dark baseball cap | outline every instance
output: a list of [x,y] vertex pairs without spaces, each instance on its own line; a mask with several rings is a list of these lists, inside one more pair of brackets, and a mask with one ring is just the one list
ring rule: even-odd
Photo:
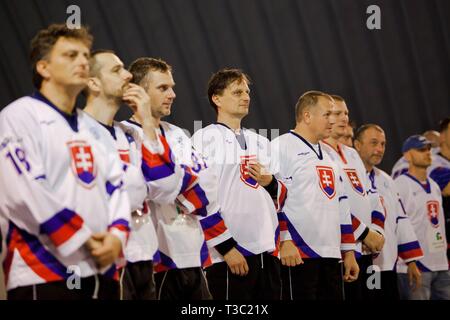
[[402,149],[402,153],[404,153],[412,149],[420,149],[428,145],[432,146],[432,142],[431,142],[421,135],[413,135],[409,137],[408,137],[403,144]]

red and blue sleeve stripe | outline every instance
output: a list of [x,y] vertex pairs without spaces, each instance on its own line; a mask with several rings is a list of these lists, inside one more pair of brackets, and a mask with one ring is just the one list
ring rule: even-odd
[[154,265],[154,270],[156,273],[166,271],[172,269],[178,269],[178,267],[173,260],[169,256],[165,254],[161,251],[159,251],[159,253],[160,261]]
[[201,261],[200,260],[202,268],[205,268],[211,265],[212,263],[211,256],[210,256],[208,247],[206,241],[204,241],[203,245],[202,245],[200,253]]
[[183,168],[184,172],[184,174],[182,186],[179,193],[181,194],[185,192],[188,189],[192,187],[197,180],[198,178],[192,171],[192,169],[188,166],[182,165],[181,167]]
[[19,228],[11,223],[7,240],[8,250],[7,260],[5,262],[5,276],[8,278],[12,261],[14,258],[14,251],[17,250],[26,265],[41,278],[47,282],[63,280],[68,277],[67,268],[52,255],[42,244],[36,236],[30,234],[24,230],[19,229]]
[[142,163],[141,168],[145,178],[148,181],[152,181],[159,180],[174,174],[175,168],[175,164],[172,160],[172,153],[166,140],[163,136],[159,136],[160,140],[164,148],[164,151],[162,155],[153,153],[146,148],[144,144],[142,146]]
[[204,191],[200,186],[201,185],[197,184],[194,187],[184,192],[183,195],[187,201],[191,203],[193,205],[196,210],[191,213],[201,216],[207,216],[207,210],[206,208],[209,203],[209,202],[206,195]]
[[202,227],[205,236],[205,240],[207,241],[217,237],[224,233],[227,229],[225,225],[224,221],[221,216],[220,212],[217,212],[199,221]]
[[372,223],[378,226],[383,229],[384,229],[385,217],[381,212],[374,210],[371,215],[372,219]]
[[279,214],[278,215],[279,227],[280,232],[288,231],[287,217],[285,213],[281,211],[277,213]]
[[398,246],[398,254],[402,259],[408,261],[406,260],[412,259],[423,256],[423,252],[418,241],[415,241],[407,243],[399,245]]
[[108,228],[108,229],[115,228],[123,232],[129,233],[130,229],[128,221],[124,219],[117,219],[119,220],[115,220]]
[[351,217],[352,227],[353,231],[359,230],[357,229],[360,227],[361,223],[359,219],[357,218],[352,214]]
[[71,238],[76,232],[82,228],[84,222],[82,217],[73,211],[68,209],[63,209],[48,220],[40,225],[40,233],[48,236],[55,245],[57,247],[61,245]]
[[280,190],[279,195],[277,200],[276,208],[278,211],[283,209],[287,196],[287,189],[285,185],[280,181],[278,180]]
[[275,250],[270,254],[277,257],[278,257],[280,248],[281,241],[280,234],[280,226],[278,226],[275,231],[275,239],[274,237],[275,243]]
[[351,244],[355,243],[354,232],[353,234],[353,229],[352,225],[342,225],[342,223],[340,227],[341,229],[341,244]]

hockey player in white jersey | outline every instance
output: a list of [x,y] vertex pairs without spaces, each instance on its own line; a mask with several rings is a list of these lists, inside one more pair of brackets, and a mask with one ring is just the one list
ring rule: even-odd
[[[432,143],[432,154],[438,154],[440,151],[440,132],[434,131],[436,130],[428,130],[423,133],[424,137]],[[405,158],[402,156],[394,165],[391,171],[391,175],[393,179],[394,179],[400,175],[408,171],[409,165]]]
[[[316,91],[303,93],[296,105],[296,128],[272,141],[272,152],[277,153],[280,160],[278,176],[285,182],[289,193],[284,208],[285,216],[281,225],[281,247],[283,294],[284,299],[323,299],[340,300],[344,299],[342,281],[351,282],[357,280],[359,269],[354,255],[355,243],[347,197],[344,193],[344,187],[338,164],[323,149],[324,145],[321,140],[329,137],[332,125],[330,118],[333,100],[329,95]],[[340,262],[343,258],[343,273]],[[299,260],[305,262],[299,265]]]
[[[337,163],[340,168],[340,174],[342,178],[352,217],[352,222],[355,238],[357,242],[357,259],[360,269],[360,276],[358,280],[354,282],[344,284],[346,300],[368,300],[370,293],[366,284],[367,278],[369,277],[368,268],[373,265],[372,257],[372,253],[380,252],[383,246],[384,240],[383,236],[384,232],[384,211],[382,207],[378,193],[370,188],[370,186],[364,165],[355,149],[342,144],[338,141],[341,136],[345,135],[345,131],[348,124],[348,110],[345,101],[341,96],[332,96],[334,100],[333,109],[331,114],[333,123],[332,130],[330,137],[325,140],[323,150]],[[363,244],[367,246],[368,250],[363,250]]]
[[422,136],[416,135],[407,138],[402,147],[402,152],[409,165],[408,172],[401,175],[394,180],[407,213],[410,219],[425,256],[416,262],[422,274],[422,286],[413,291],[406,274],[406,265],[400,260],[397,266],[400,294],[402,299],[423,300],[450,300],[450,273],[446,255],[447,241],[446,241],[444,217],[441,192],[436,182],[429,178],[426,170],[431,164],[431,143]]
[[[164,300],[195,299],[210,299],[211,297],[202,268],[209,265],[211,261],[207,244],[198,217],[216,213],[220,210],[217,201],[217,181],[213,170],[192,148],[191,142],[182,129],[160,119],[171,114],[171,105],[175,99],[174,84],[171,67],[163,60],[151,58],[139,58],[130,65],[129,70],[133,76],[132,81],[142,86],[146,91],[150,98],[152,116],[157,120],[158,133],[164,137],[172,151],[171,155],[176,163],[193,172],[198,178],[197,182],[193,188],[187,188],[191,183],[188,175],[183,181],[178,198],[173,202],[165,205],[152,201],[150,207],[158,238],[160,260],[155,267],[155,279],[158,298]],[[142,124],[145,119],[140,118],[139,113],[134,113],[131,119],[123,122],[125,126],[142,132]]]
[[440,145],[439,151],[433,154],[432,163],[428,170],[430,176],[439,186],[441,190],[443,198],[443,205],[445,220],[448,249],[447,247],[447,257],[450,265],[450,118],[445,118],[440,123],[439,129],[440,133]]
[[9,299],[87,299],[91,298],[113,299],[118,298],[117,272],[115,262],[121,263],[129,228],[130,207],[127,195],[121,188],[123,173],[122,164],[117,154],[109,154],[107,149],[96,141],[86,127],[87,115],[74,108],[77,95],[85,87],[89,73],[88,59],[92,38],[85,28],[70,30],[64,25],[52,25],[37,34],[31,44],[31,57],[34,85],[38,91],[31,96],[21,98],[8,105],[0,114],[0,127],[2,164],[0,179],[1,183],[0,214],[9,221],[6,235],[7,251],[4,264]]
[[[125,171],[124,186],[130,199],[132,211],[131,231],[128,243],[125,251],[127,263],[126,267],[121,269],[120,285],[122,299],[148,300],[157,298],[153,278],[153,258],[157,251],[157,239],[146,198],[159,203],[170,203],[174,201],[180,189],[185,175],[192,177],[192,172],[188,172],[173,163],[171,158],[164,156],[172,152],[163,137],[157,137],[150,106],[150,99],[143,88],[135,84],[130,84],[132,77],[131,73],[125,69],[123,63],[112,51],[104,50],[99,50],[91,53],[90,62],[90,76],[87,89],[87,103],[84,111],[93,117],[91,130],[105,146],[110,146],[111,152],[118,152],[125,165]],[[120,107],[122,100],[126,101],[133,110],[139,114],[141,119],[147,119],[143,123],[144,134],[141,139],[140,133],[113,120]],[[170,174],[157,180],[153,178],[163,168],[167,168]],[[190,182],[194,183],[197,179],[192,178]]]
[[381,162],[385,153],[386,138],[383,129],[377,125],[373,124],[366,124],[357,129],[355,137],[355,148],[358,152],[368,173],[372,189],[376,190],[380,196],[386,215],[384,230],[385,230],[385,243],[381,252],[374,259],[374,265],[378,266],[379,270],[373,270],[373,272],[378,272],[379,277],[373,277],[380,282],[374,285],[371,292],[372,297],[377,300],[399,300],[399,295],[397,280],[396,264],[398,258],[408,265],[407,272],[409,281],[412,283],[414,288],[421,286],[421,273],[418,269],[415,261],[423,257],[423,253],[409,218],[404,211],[397,189],[393,180],[389,175],[377,167]]
[[[213,265],[205,269],[210,289],[214,299],[238,299],[242,300],[261,299],[280,299],[280,276],[278,252],[279,236],[279,226],[276,209],[281,209],[286,195],[286,187],[270,173],[272,163],[269,140],[253,132],[241,127],[241,121],[248,114],[250,102],[249,79],[240,69],[223,69],[212,75],[208,84],[208,98],[217,115],[217,122],[197,131],[193,137],[194,146],[206,159],[214,161],[220,191],[219,198],[221,212],[203,219],[201,223],[211,250]],[[227,230],[232,237],[224,238]],[[267,172],[262,172],[263,165]]]

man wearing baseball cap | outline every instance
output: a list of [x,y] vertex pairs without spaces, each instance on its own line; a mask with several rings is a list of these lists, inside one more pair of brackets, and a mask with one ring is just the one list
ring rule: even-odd
[[445,231],[445,223],[442,205],[442,198],[440,189],[436,182],[429,178],[427,174],[427,169],[431,164],[431,142],[421,135],[413,135],[404,142],[402,149],[403,154],[409,165],[408,171],[394,179],[406,212],[410,219],[425,256],[416,262],[417,266],[422,273],[422,286],[413,285],[406,274],[407,268],[406,264],[401,260],[397,263],[398,281],[401,299],[418,300],[450,300],[450,274],[446,256],[447,245]]

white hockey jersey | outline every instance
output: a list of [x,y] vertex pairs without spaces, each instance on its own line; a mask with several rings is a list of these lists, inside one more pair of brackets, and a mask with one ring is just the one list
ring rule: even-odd
[[[405,173],[394,180],[405,208],[405,211],[410,218],[412,224],[425,257],[416,262],[419,268],[422,272],[433,271],[448,270],[448,266],[446,254],[447,244],[444,223],[444,216],[442,206],[442,199],[440,190],[437,184],[431,179],[428,179],[424,185],[409,173]],[[397,271],[401,273],[406,273],[406,265],[400,261],[397,266]]]
[[218,199],[222,212],[206,217],[201,221],[214,263],[223,261],[223,257],[214,247],[230,237],[225,235],[229,232],[237,243],[236,249],[246,256],[268,252],[278,257],[279,241],[279,226],[277,210],[282,207],[286,196],[286,187],[278,181],[278,194],[275,202],[266,190],[248,175],[248,161],[259,161],[269,172],[273,172],[270,154],[270,142],[265,138],[247,129],[241,129],[239,141],[233,130],[221,123],[215,123],[197,131],[192,138],[195,149],[205,158],[214,162],[216,173],[218,177],[219,190]]
[[[159,140],[153,143],[146,139],[142,140],[139,131],[130,126],[126,126],[116,122],[111,127],[100,124],[94,119],[90,117],[91,133],[112,152],[118,152],[120,157],[124,164],[124,187],[129,197],[132,211],[131,230],[125,253],[126,261],[133,262],[153,260],[157,251],[158,245],[156,233],[150,214],[149,206],[146,199],[148,194],[152,200],[164,203],[173,203],[180,190],[185,171],[180,167],[175,165],[170,157],[163,157],[171,151],[167,144]],[[152,175],[157,175],[160,169],[169,169],[168,175],[158,179],[152,179]],[[143,159],[143,153],[151,156]],[[166,140],[160,136],[159,139]]]
[[302,258],[341,258],[341,251],[355,250],[355,243],[347,197],[344,193],[344,187],[339,172],[339,167],[323,149],[323,144],[319,143],[316,148],[295,132],[291,131],[273,140],[271,144],[273,153],[278,155],[277,175],[286,185],[289,195],[286,200],[283,210],[285,214],[281,228],[281,241],[293,240],[300,252]]
[[384,228],[385,232],[385,243],[382,250],[379,255],[374,258],[373,263],[380,267],[381,271],[395,271],[395,269],[398,257],[402,259],[405,263],[423,258],[423,253],[409,218],[404,211],[396,186],[392,178],[385,172],[375,167],[372,171],[368,173],[369,179],[372,185],[371,188],[378,191],[386,215]]
[[324,142],[323,149],[340,168],[339,173],[342,177],[345,190],[344,193],[348,196],[348,200],[352,217],[352,224],[355,238],[357,242],[357,256],[362,253],[362,242],[357,240],[364,231],[366,227],[384,234],[384,219],[385,221],[384,211],[378,193],[370,188],[370,183],[368,179],[364,165],[359,155],[355,149],[339,143],[336,151],[331,145]]
[[94,233],[110,230],[120,238],[124,249],[129,230],[130,208],[128,197],[121,187],[123,174],[122,164],[117,153],[110,153],[103,145],[98,143],[86,127],[86,114],[77,110],[70,116],[64,115],[49,101],[38,92],[31,97],[23,97],[8,105],[0,114],[1,157],[0,182],[2,191],[0,195],[0,213],[8,222],[8,230],[6,234],[7,252],[4,264],[7,289],[36,284],[67,279],[75,270],[82,278],[102,272],[112,277],[117,277],[115,264],[103,270],[98,270],[94,261],[84,247],[86,240]]
[[[450,160],[446,158],[440,153],[433,154],[432,163],[428,170],[429,176],[440,186],[441,191],[449,184],[450,180]],[[446,220],[447,250],[447,256],[449,260],[449,267],[450,265],[450,196],[443,196],[443,202],[444,216]]]
[[[154,201],[150,196],[150,208],[158,239],[158,258],[155,265],[155,271],[159,272],[171,269],[180,269],[194,267],[205,267],[211,264],[211,260],[205,238],[197,216],[204,216],[218,212],[219,208],[216,200],[217,196],[217,179],[206,163],[193,151],[191,142],[182,129],[166,122],[161,122],[159,133],[164,137],[171,149],[169,158],[173,159],[174,163],[186,170],[180,187],[175,191],[178,196],[175,201],[165,203]],[[121,124],[139,131],[142,138],[143,132],[139,124],[127,120]],[[167,174],[163,170],[153,178],[161,178]]]

